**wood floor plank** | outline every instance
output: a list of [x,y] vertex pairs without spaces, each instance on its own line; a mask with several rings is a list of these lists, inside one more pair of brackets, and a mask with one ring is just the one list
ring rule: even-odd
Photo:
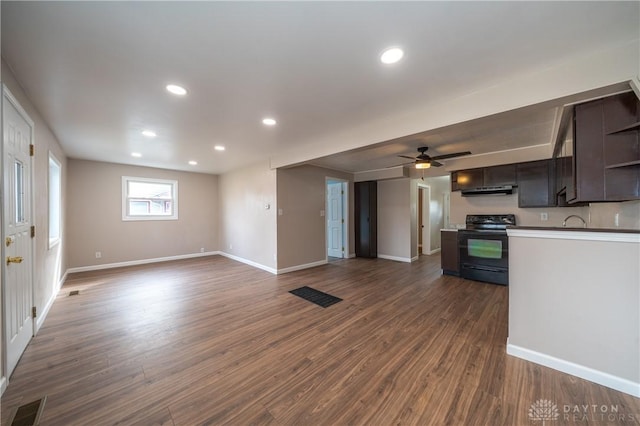
[[[639,424],[640,399],[507,355],[508,287],[479,283],[440,274],[440,257],[434,254],[409,264],[379,259],[344,259],[318,267],[277,276],[219,256],[208,257],[69,275],[37,337],[33,339],[17,367],[1,400],[0,424],[8,426],[8,413],[21,404],[48,395],[41,425],[162,425],[181,426],[230,424],[319,425],[521,425],[532,424],[527,411],[539,398],[556,402],[562,411],[565,405],[601,404],[614,407],[627,416],[624,423],[592,420],[577,422],[563,417],[553,424]],[[287,292],[305,285],[344,299],[325,310]],[[79,296],[69,296],[70,290],[79,290]]]

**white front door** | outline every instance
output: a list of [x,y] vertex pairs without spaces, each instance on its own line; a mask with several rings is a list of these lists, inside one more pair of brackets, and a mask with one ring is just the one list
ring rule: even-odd
[[4,185],[4,246],[5,258],[3,264],[5,274],[4,289],[4,310],[5,338],[7,362],[7,377],[10,376],[33,335],[34,325],[32,315],[33,297],[32,272],[31,203],[31,163],[30,146],[33,139],[33,123],[5,87],[3,93],[3,131],[4,157],[3,161]]
[[343,216],[343,206],[342,183],[327,183],[327,255],[330,257],[343,257],[343,227],[344,223]]

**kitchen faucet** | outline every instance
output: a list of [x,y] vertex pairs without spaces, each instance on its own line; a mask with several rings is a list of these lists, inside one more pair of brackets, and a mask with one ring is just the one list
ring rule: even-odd
[[573,217],[578,219],[583,222],[583,227],[586,228],[587,226],[586,222],[582,217],[578,215],[572,214],[565,218],[562,224],[563,227],[566,227],[566,224],[569,219]]

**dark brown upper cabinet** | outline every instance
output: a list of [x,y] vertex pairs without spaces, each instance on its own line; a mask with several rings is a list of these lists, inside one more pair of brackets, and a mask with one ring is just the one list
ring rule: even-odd
[[517,164],[518,200],[518,206],[522,208],[529,207],[551,207],[556,206],[555,175],[555,162],[550,159]]
[[451,179],[452,191],[498,186],[511,185],[516,185],[516,168],[514,164],[496,166],[455,171],[451,173]]
[[620,201],[640,199],[640,101],[632,91],[600,99],[575,106],[573,171],[575,183],[575,194],[570,194],[574,197],[567,200],[571,203],[578,202]]

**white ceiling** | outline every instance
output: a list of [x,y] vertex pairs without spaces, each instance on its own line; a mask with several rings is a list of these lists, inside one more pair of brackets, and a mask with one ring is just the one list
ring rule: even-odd
[[[253,163],[301,149],[348,128],[392,116],[400,111],[462,95],[544,67],[550,62],[638,39],[639,2],[78,2],[1,2],[2,56],[61,143],[68,157],[219,174]],[[466,150],[479,154],[550,143],[557,104],[550,103],[439,129],[427,129],[420,135],[397,134],[387,143],[371,139],[369,148],[316,159],[312,163],[354,172],[387,167],[402,162],[396,155],[413,153],[418,146],[429,145],[431,156]],[[407,56],[398,64],[384,67],[377,58],[382,50],[391,45],[403,46]],[[190,90],[184,99],[169,95],[163,88],[174,81]],[[264,116],[276,117],[278,125],[272,128],[260,124]],[[142,129],[152,129],[159,135],[152,141],[141,135]],[[227,147],[223,154],[212,149],[217,143]],[[130,157],[133,151],[142,153],[142,158]],[[188,166],[189,159],[198,161],[198,166]]]

